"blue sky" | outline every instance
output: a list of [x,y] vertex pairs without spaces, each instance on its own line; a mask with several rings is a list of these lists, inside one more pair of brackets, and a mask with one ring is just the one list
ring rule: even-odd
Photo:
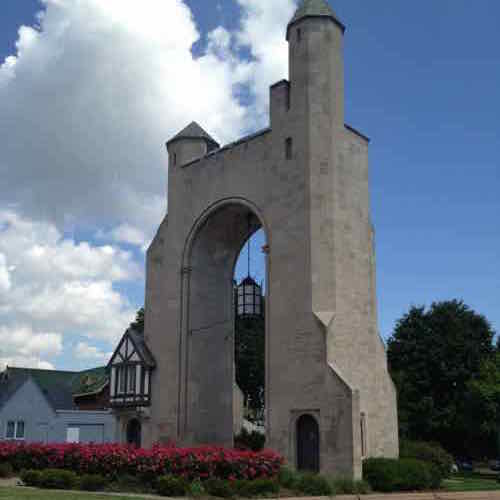
[[[346,121],[370,137],[371,194],[376,237],[379,322],[381,334],[387,338],[395,322],[413,303],[429,305],[432,301],[459,298],[487,317],[500,331],[500,49],[500,2],[493,0],[424,0],[417,2],[394,0],[331,0],[332,7],[347,26],[345,45],[346,95]],[[144,276],[129,268],[134,263],[142,269],[144,257],[139,238],[131,237],[131,231],[121,231],[119,238],[112,228],[141,228],[147,241],[161,218],[166,190],[155,186],[166,182],[165,157],[161,142],[194,118],[223,142],[266,125],[258,111],[265,108],[258,85],[232,77],[228,88],[239,94],[228,106],[214,105],[214,117],[196,116],[198,108],[175,110],[172,104],[153,106],[143,121],[115,122],[117,134],[113,152],[119,157],[121,141],[128,140],[134,123],[142,125],[139,132],[147,136],[149,122],[158,119],[154,140],[145,141],[144,152],[154,151],[143,165],[138,158],[133,169],[124,169],[130,155],[122,157],[117,166],[111,161],[98,167],[103,184],[110,182],[104,169],[115,170],[113,179],[127,179],[128,185],[136,186],[148,204],[148,224],[141,225],[137,209],[129,212],[105,193],[89,195],[88,210],[82,211],[74,185],[86,185],[85,162],[73,147],[75,162],[81,161],[81,169],[53,171],[63,187],[51,192],[43,179],[52,168],[49,157],[33,174],[40,186],[35,195],[25,196],[21,176],[12,179],[11,190],[0,190],[6,208],[36,225],[46,220],[60,231],[61,238],[78,244],[88,244],[95,253],[104,244],[129,254],[120,257],[130,276],[126,279],[100,276],[100,284],[108,279],[122,303],[104,286],[123,318],[143,302]],[[216,53],[229,73],[236,73],[233,57],[244,71],[244,62],[258,60],[266,41],[252,39],[252,33],[266,22],[284,36],[284,24],[278,11],[270,13],[261,20],[251,9],[266,4],[257,0],[224,1],[186,0],[200,37],[191,34],[189,23],[166,18],[166,22],[186,26],[185,39],[193,36],[190,48],[194,64],[209,53]],[[110,334],[89,334],[81,324],[60,328],[37,316],[32,336],[57,331],[63,345],[40,355],[57,367],[89,366],[113,348]],[[85,46],[81,58],[58,56],[51,80],[42,80],[41,72],[25,70],[20,56],[15,78],[10,81],[9,100],[26,98],[57,84],[62,96],[77,83],[76,77],[57,78],[57,72],[80,76],[79,80],[92,73],[92,51]],[[33,25],[41,4],[34,0],[2,0],[0,23],[0,62],[15,53],[19,26]],[[283,66],[283,61],[269,59],[251,69],[264,89],[282,74],[273,65]],[[231,36],[231,43],[210,49],[211,32],[221,27]],[[65,43],[73,50],[92,31],[79,28]],[[262,263],[257,257],[260,241],[254,243],[252,270],[259,280],[263,278]],[[68,97],[57,101],[76,106],[84,94],[68,92]],[[3,321],[0,300],[0,336],[15,324],[10,316]],[[78,145],[91,132],[92,124],[79,129]],[[20,159],[3,162],[12,170],[25,168]],[[44,58],[49,50],[67,50],[47,43],[38,57]],[[155,173],[150,182],[139,175],[139,167]],[[75,356],[77,343],[87,346],[87,356]],[[139,45],[130,43],[121,60],[134,53]],[[72,27],[87,14],[75,10]],[[53,27],[67,14],[55,10]],[[242,20],[257,16],[245,33]],[[24,359],[28,354],[10,353],[6,358]],[[60,213],[70,202],[72,208],[61,220]],[[34,121],[26,110],[23,125]],[[253,41],[238,44],[237,35]],[[50,99],[49,94],[42,94],[36,102]],[[113,43],[127,45],[128,41],[123,37]],[[245,272],[246,263],[237,267],[240,275]],[[107,148],[93,140],[96,150]],[[23,329],[30,321],[29,315],[24,318]],[[141,79],[140,68],[132,81]],[[14,269],[10,280],[16,285]],[[64,145],[56,144],[65,155]],[[120,93],[131,92],[130,85]],[[144,92],[145,83],[136,92]],[[53,244],[60,250],[61,241]],[[102,44],[98,51],[107,52]]]

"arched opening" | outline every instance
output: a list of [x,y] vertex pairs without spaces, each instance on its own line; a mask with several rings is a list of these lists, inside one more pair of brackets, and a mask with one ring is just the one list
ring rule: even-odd
[[181,433],[185,441],[232,446],[234,432],[238,432],[235,426],[236,405],[235,346],[235,292],[234,277],[238,258],[247,240],[264,226],[257,209],[245,200],[234,199],[220,202],[202,215],[189,236],[184,256],[183,279],[183,310],[182,337],[183,366],[181,370],[182,389],[180,395]]
[[258,432],[264,435],[265,431],[265,319],[266,287],[266,258],[267,246],[264,232],[261,228],[247,240],[240,254],[235,268],[234,281],[236,286],[235,295],[235,376],[237,385],[243,397],[243,415],[236,433],[245,425],[246,430]]
[[319,472],[319,427],[315,418],[310,415],[306,414],[299,417],[296,424],[297,452],[297,468],[300,470],[315,472]]
[[127,440],[127,444],[133,445],[137,448],[141,448],[141,422],[136,418],[132,418],[134,419],[129,420],[127,424],[126,435]]

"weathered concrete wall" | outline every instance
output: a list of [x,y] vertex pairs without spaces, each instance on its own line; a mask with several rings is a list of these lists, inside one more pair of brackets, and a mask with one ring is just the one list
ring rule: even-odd
[[[172,166],[172,154],[180,149],[170,147],[169,190],[169,212],[147,254],[146,340],[158,362],[152,381],[151,440],[232,443],[233,317],[231,281],[237,255],[248,234],[246,218],[250,212],[256,225],[263,226],[269,248],[267,259],[266,332],[266,425],[268,445],[283,454],[293,466],[296,462],[296,420],[303,414],[311,414],[320,424],[320,470],[341,475],[361,476],[361,412],[366,414],[368,455],[397,455],[397,423],[394,388],[387,373],[384,347],[377,332],[373,251],[368,182],[368,140],[344,125],[343,33],[339,26],[328,19],[308,18],[300,22],[301,40],[290,30],[290,82],[281,82],[271,88],[271,129],[187,164]],[[287,139],[292,143],[287,158]]]

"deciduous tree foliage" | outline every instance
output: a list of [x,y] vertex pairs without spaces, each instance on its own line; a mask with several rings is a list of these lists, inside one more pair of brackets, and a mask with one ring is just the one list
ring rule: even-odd
[[145,313],[144,306],[137,311],[136,317],[134,322],[132,322],[130,326],[140,333],[144,333],[145,315]]
[[495,333],[485,317],[476,313],[461,301],[453,300],[435,303],[427,310],[423,307],[412,307],[397,323],[393,334],[388,343],[388,358],[389,368],[398,391],[398,404],[401,436],[409,439],[439,442],[446,449],[456,455],[477,458],[496,455],[497,432],[500,403],[500,370],[499,359],[493,341]]
[[246,400],[249,406],[258,413],[262,411],[264,407],[265,359],[265,323],[263,317],[244,317],[236,319],[235,332],[235,353],[236,379],[237,383],[243,392]]

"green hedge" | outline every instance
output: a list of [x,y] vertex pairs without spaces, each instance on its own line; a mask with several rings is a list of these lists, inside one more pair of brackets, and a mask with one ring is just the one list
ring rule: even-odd
[[368,482],[363,480],[355,480],[347,478],[337,478],[332,481],[333,490],[335,495],[362,495],[371,493],[371,488]]
[[13,474],[13,468],[10,463],[6,462],[0,462],[0,478],[10,478]]
[[236,449],[245,450],[251,450],[255,452],[261,451],[264,448],[266,439],[264,434],[256,431],[248,432],[246,428],[242,428],[241,432],[234,437],[234,445]]
[[174,497],[180,497],[185,496],[188,491],[189,487],[189,483],[182,477],[178,476],[167,475],[160,477],[157,481],[156,486],[156,490],[159,494],[163,496]]
[[453,457],[437,443],[402,440],[400,443],[400,458],[413,458],[429,462],[435,465],[439,471],[442,479],[446,478],[450,475],[452,466],[454,462]]
[[278,482],[274,480],[268,479],[256,479],[258,480],[248,481],[249,480],[236,481],[234,485],[235,492],[238,496],[243,497],[255,497],[269,495],[277,495],[280,490],[280,486]]
[[407,491],[414,491],[435,489],[439,488],[441,480],[441,474],[435,465],[421,460],[408,458],[401,459],[371,458],[364,461],[363,466],[363,475],[365,479],[375,491],[384,492]]
[[95,474],[85,474],[80,478],[78,486],[80,490],[89,491],[101,491],[109,484],[109,480],[105,477],[101,475]]
[[73,489],[79,484],[78,477],[74,472],[57,469],[46,469],[42,471],[30,470],[21,472],[21,478],[24,484],[35,487],[53,489]]

